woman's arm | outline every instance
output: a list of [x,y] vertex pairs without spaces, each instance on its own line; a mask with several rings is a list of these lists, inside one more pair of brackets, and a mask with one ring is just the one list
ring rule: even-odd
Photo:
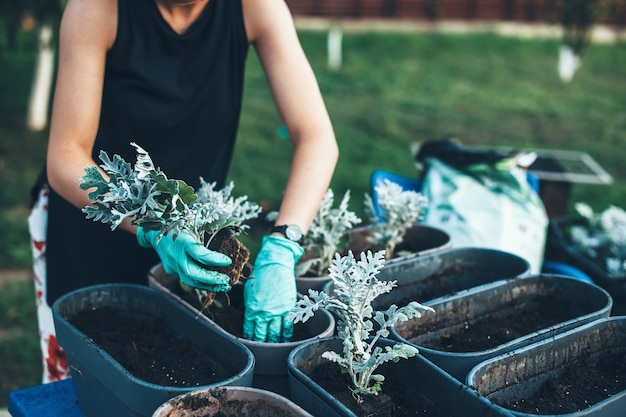
[[47,157],[47,167],[48,181],[54,190],[76,207],[81,208],[90,203],[86,192],[80,189],[76,179],[84,175],[84,167],[97,165],[91,157],[99,122],[106,54],[114,42],[117,23],[117,0],[69,0],[66,6],[61,23],[60,31],[58,72],[54,97]]
[[[306,233],[318,209],[324,194],[328,188],[338,157],[338,150],[332,126],[313,72],[299,42],[290,12],[283,0],[242,0],[247,33],[250,40],[255,46],[266,75],[279,112],[287,128],[294,147],[294,153],[284,195],[276,221],[276,225],[297,224]],[[252,340],[275,342],[290,340],[293,334],[293,323],[286,318],[297,297],[294,273],[295,265],[304,252],[300,244],[278,236],[264,236],[261,250],[256,258],[251,279],[247,280],[244,289],[245,314],[244,319],[244,337]]]
[[276,224],[297,224],[305,234],[317,211],[324,194],[329,186],[338,157],[338,149],[331,122],[315,77],[298,39],[291,14],[284,0],[243,0],[245,21],[249,39],[254,44],[266,75],[279,112],[287,128],[294,147],[294,152],[289,175]]

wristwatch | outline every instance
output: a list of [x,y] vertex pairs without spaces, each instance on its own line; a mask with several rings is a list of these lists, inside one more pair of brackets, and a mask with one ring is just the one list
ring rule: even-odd
[[280,225],[276,226],[271,229],[271,233],[280,233],[284,235],[288,239],[298,243],[302,244],[304,237],[303,233],[299,226],[291,224],[293,225]]

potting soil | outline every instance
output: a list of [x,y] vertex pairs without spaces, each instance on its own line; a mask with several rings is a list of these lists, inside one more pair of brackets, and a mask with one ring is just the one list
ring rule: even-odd
[[562,372],[546,381],[536,390],[535,395],[524,398],[500,402],[493,400],[503,407],[520,412],[531,414],[548,415],[573,413],[584,410],[626,389],[626,361],[624,361],[624,352],[617,352],[605,351],[597,358],[593,359],[587,356],[571,362]]
[[132,315],[109,307],[98,308],[98,309],[81,311],[78,315],[68,318],[68,321],[93,340],[99,346],[108,353],[123,367],[136,377],[147,382],[163,386],[198,386],[211,384],[231,377],[235,372],[231,373],[198,349],[190,340],[180,337],[160,319],[136,314]]
[[[215,298],[212,304],[208,306],[202,306],[193,292],[184,292],[176,280],[168,284],[163,282],[161,283],[176,295],[188,303],[210,319],[227,332],[242,339],[243,335],[244,312],[245,310],[243,296],[243,284],[241,283],[232,287],[228,293],[216,293]],[[307,326],[302,323],[299,323],[294,326],[292,341],[306,340],[317,335],[310,332]]]
[[167,415],[183,417],[237,417],[244,416],[267,417],[291,417],[292,414],[263,399],[237,399],[229,398],[225,390],[221,390],[217,389],[206,395],[184,396],[176,400],[172,404],[173,410]]
[[408,338],[413,342],[432,349],[448,352],[474,352],[490,349],[518,338],[573,318],[581,314],[588,313],[583,311],[572,311],[572,303],[551,295],[537,295],[527,299],[518,299],[503,305],[498,309],[482,316],[469,319],[460,326],[450,327],[450,331],[445,331],[438,337],[429,336],[448,323],[436,324],[418,322],[405,334],[421,336]]
[[385,376],[381,391],[376,395],[354,395],[351,388],[353,388],[351,380],[347,373],[342,373],[338,364],[328,361],[315,366],[310,376],[314,381],[359,417],[396,417],[413,416],[454,417],[444,413],[425,400],[420,404],[421,398],[411,395],[411,399],[407,394],[411,390],[405,378],[393,375],[393,367],[382,366],[375,372]]

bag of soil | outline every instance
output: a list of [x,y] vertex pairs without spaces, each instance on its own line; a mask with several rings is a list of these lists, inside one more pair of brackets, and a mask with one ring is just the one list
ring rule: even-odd
[[544,206],[539,196],[529,183],[526,170],[519,162],[521,157],[532,158],[532,155],[518,153],[476,150],[462,147],[449,140],[427,142],[421,146],[415,158],[423,167],[422,192],[430,201],[423,223],[440,228],[449,233],[454,247],[483,247],[501,250],[523,257],[530,263],[532,273],[540,273],[547,233],[548,217]]

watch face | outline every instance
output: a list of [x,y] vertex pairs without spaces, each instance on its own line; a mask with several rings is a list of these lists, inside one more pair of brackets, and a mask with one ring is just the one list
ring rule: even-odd
[[285,236],[289,239],[295,241],[300,241],[303,235],[302,232],[298,226],[292,225],[290,225],[286,227],[285,232]]

